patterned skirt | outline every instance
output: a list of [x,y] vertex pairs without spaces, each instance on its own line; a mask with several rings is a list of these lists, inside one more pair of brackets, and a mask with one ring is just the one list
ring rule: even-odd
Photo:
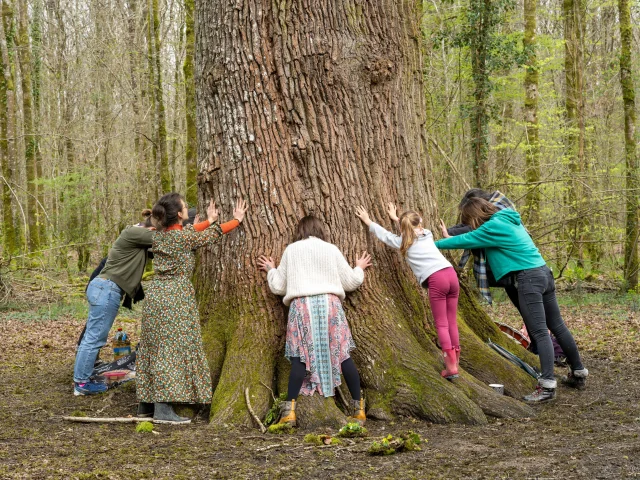
[[304,395],[311,395],[316,391],[325,397],[333,396],[335,387],[341,385],[341,364],[350,357],[350,352],[355,346],[340,299],[332,293],[312,296],[295,298],[290,305],[286,337],[285,356],[289,359],[293,357],[299,357],[306,366],[307,374],[303,382],[300,393]]

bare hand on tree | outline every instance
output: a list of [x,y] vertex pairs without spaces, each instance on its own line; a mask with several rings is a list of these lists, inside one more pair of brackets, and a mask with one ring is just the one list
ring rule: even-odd
[[368,226],[372,223],[371,219],[370,219],[369,215],[363,206],[357,206],[356,209],[356,216],[364,223]]
[[260,256],[258,259],[258,265],[260,269],[265,271],[267,272],[273,268],[276,268],[275,262],[273,258],[272,257]]
[[363,271],[364,270],[372,265],[371,259],[371,255],[364,251],[361,257],[356,260],[356,267],[360,267]]
[[236,204],[235,208],[233,212],[233,217],[241,223],[242,223],[245,214],[248,209],[248,207],[246,201],[240,198],[238,198],[236,202]]
[[449,238],[450,236],[448,233],[446,225],[442,219],[440,219],[440,225],[441,231],[443,238]]
[[397,215],[397,210],[395,204],[391,202],[389,202],[387,208],[387,212],[391,220],[396,222],[400,221]]
[[207,219],[209,223],[213,223],[217,221],[219,214],[219,212],[217,208],[212,198],[207,208]]

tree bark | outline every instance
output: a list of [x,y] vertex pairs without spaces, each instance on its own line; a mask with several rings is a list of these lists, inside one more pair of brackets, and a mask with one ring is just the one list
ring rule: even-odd
[[[484,423],[488,414],[531,415],[531,409],[509,398],[495,396],[495,403],[482,401],[488,379],[507,385],[508,392],[518,397],[533,386],[533,380],[489,350],[484,343],[488,336],[512,349],[465,287],[460,302],[463,378],[449,383],[440,376],[442,362],[433,340],[435,333],[425,294],[398,253],[377,242],[352,214],[356,204],[367,205],[376,220],[387,226],[383,203],[391,201],[422,211],[427,224],[435,226],[437,217],[430,159],[425,156],[423,75],[420,52],[419,9],[416,3],[373,1],[340,5],[329,1],[264,3],[254,0],[238,3],[196,1],[196,85],[200,206],[214,197],[228,217],[237,195],[248,199],[251,211],[244,225],[216,246],[201,252],[195,280],[200,302],[204,338],[214,381],[212,420],[251,423],[242,392],[249,386],[252,406],[260,416],[269,408],[270,394],[260,381],[281,392],[288,376],[288,365],[282,358],[287,312],[280,299],[269,292],[264,276],[256,270],[255,258],[262,253],[279,257],[289,241],[299,218],[312,212],[327,224],[331,242],[340,248],[351,263],[362,249],[373,253],[376,262],[359,291],[349,295],[343,303],[358,348],[352,352],[362,378],[371,417],[388,418],[394,414],[410,415],[438,422]],[[300,414],[308,420],[314,412],[320,419],[335,418],[334,413],[312,409]]]
[[40,237],[39,232],[40,225],[37,201],[38,195],[36,155],[37,143],[33,123],[33,102],[31,53],[29,44],[27,4],[26,0],[19,1],[18,44],[17,48],[21,77],[24,134],[25,138],[25,157],[27,188],[27,219],[29,227],[28,247],[31,252],[38,250]]
[[620,64],[620,78],[624,107],[624,121],[626,184],[626,219],[625,226],[624,271],[625,289],[636,289],[638,285],[638,270],[639,266],[638,253],[639,227],[638,223],[639,193],[638,189],[640,185],[636,149],[635,124],[636,119],[635,104],[635,91],[632,70],[632,61],[631,57],[633,34],[629,0],[618,0],[621,45]]
[[530,228],[535,228],[539,224],[540,194],[540,181],[541,177],[540,166],[540,152],[538,122],[538,95],[539,69],[536,52],[537,44],[536,36],[537,12],[537,0],[524,0],[524,13],[525,27],[523,45],[526,56],[524,86],[525,93],[524,108],[524,114],[526,138],[526,168],[525,179],[528,185],[528,190],[525,201],[525,219]]
[[163,93],[162,67],[161,58],[160,26],[158,0],[149,0],[148,5],[148,10],[149,14],[148,21],[149,62],[150,74],[150,88],[152,93],[155,119],[155,124],[156,130],[155,135],[156,143],[154,147],[155,158],[160,184],[159,196],[173,190],[173,181],[169,167],[167,143],[166,117]]
[[189,204],[195,204],[197,201],[197,149],[196,110],[194,68],[193,64],[195,43],[194,6],[194,0],[184,0],[185,16],[185,59],[183,65],[183,73],[185,88],[186,137],[186,199]]
[[583,244],[586,219],[586,202],[584,190],[584,174],[586,169],[585,148],[584,61],[585,5],[583,0],[563,0],[565,47],[566,129],[566,155],[569,166],[570,176],[567,202],[570,208],[571,219],[567,224],[568,229],[567,236],[572,245],[570,249],[580,266],[583,261]]
[[474,178],[475,187],[482,187],[488,176],[488,148],[489,122],[488,105],[491,88],[487,60],[490,41],[490,31],[493,24],[490,0],[471,0],[468,17],[471,24],[469,44],[471,52],[472,74],[474,85],[474,102],[471,121],[472,151]]
[[7,37],[4,26],[6,20],[10,25],[13,20],[12,8],[0,0],[0,53],[2,61],[2,75],[0,79],[0,160],[2,167],[2,190],[3,244],[5,252],[16,255],[20,247],[19,236],[14,219],[13,209],[14,203],[14,192],[11,185],[14,181],[14,171],[13,166],[16,160],[15,141],[15,132],[13,128],[15,121],[15,86],[12,74],[12,67],[7,44]]

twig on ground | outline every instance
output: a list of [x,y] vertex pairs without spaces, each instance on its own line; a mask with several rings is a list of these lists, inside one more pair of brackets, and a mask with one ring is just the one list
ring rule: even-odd
[[271,388],[261,381],[260,382],[261,384],[270,391],[273,400],[275,403],[276,399],[273,390]]
[[346,410],[348,416],[350,414],[349,411],[350,411],[348,402],[347,401],[342,391],[338,386],[336,389],[338,391],[338,395],[340,398]]
[[264,433],[268,430],[266,428],[259,418],[255,413],[250,403],[249,396],[249,387],[245,388],[245,398],[248,410],[252,417],[259,426],[260,429],[262,433]]
[[153,419],[149,417],[85,417],[63,416],[63,420],[74,422],[83,423],[128,423],[149,422],[153,422]]
[[258,452],[269,450],[273,448],[281,447],[286,446],[283,444],[275,444],[264,447],[262,447],[255,450]]

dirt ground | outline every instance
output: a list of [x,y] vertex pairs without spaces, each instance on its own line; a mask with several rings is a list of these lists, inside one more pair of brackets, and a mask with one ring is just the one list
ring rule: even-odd
[[[436,425],[404,417],[392,422],[368,422],[369,437],[334,446],[313,446],[303,442],[305,433],[336,433],[299,431],[288,436],[263,435],[256,429],[209,424],[201,418],[188,426],[155,426],[155,433],[136,433],[134,424],[106,425],[70,423],[61,419],[62,415],[123,416],[135,413],[135,391],[131,384],[94,397],[73,397],[72,390],[73,347],[83,323],[84,308],[77,300],[75,307],[24,305],[4,306],[0,312],[0,478],[5,479],[170,479],[231,478],[235,479],[316,478],[457,478],[615,479],[640,477],[640,383],[638,369],[640,317],[637,300],[612,300],[613,296],[586,295],[577,300],[567,297],[562,306],[567,322],[575,334],[591,373],[587,390],[580,392],[560,387],[555,402],[537,407],[535,418],[512,420],[492,420],[488,426]],[[383,457],[368,456],[367,449],[375,439],[409,430],[417,431],[423,439],[422,450]],[[519,323],[510,306],[503,303],[494,307],[494,316],[515,326]],[[139,314],[118,317],[117,323],[135,336],[139,323]]]

